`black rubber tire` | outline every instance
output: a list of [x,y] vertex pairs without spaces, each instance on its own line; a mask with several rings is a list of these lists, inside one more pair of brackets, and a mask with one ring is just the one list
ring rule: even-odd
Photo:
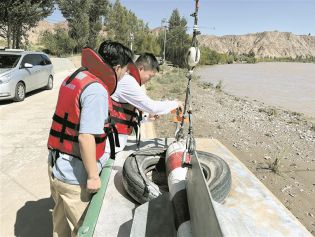
[[48,79],[47,84],[45,88],[45,89],[49,90],[53,89],[53,77],[51,74]]
[[[163,148],[148,148],[150,149],[141,150],[131,154],[126,160],[123,167],[123,185],[130,196],[139,203],[143,203],[153,199],[168,191],[167,184],[167,178],[165,172],[165,156],[166,150]],[[226,162],[219,157],[210,153],[199,151],[197,151],[198,156],[205,178],[213,199],[218,202],[223,202],[229,193],[231,186],[231,173],[229,167]],[[153,170],[157,170],[158,178],[152,176],[153,181],[148,177],[148,173]]]
[[198,159],[205,177],[206,183],[211,193],[212,198],[217,202],[222,203],[229,193],[231,188],[231,181],[232,183],[231,173],[230,169],[227,163],[222,159],[214,154],[202,151],[197,151]]
[[15,95],[13,99],[14,101],[19,102],[24,100],[25,98],[25,92],[26,94],[25,85],[22,83],[24,82],[18,82],[15,89]]
[[[166,150],[163,148],[151,148],[142,150],[135,152],[128,156],[124,164],[123,169],[123,184],[126,190],[131,197],[139,203],[144,203],[153,199],[159,196],[169,190],[164,190],[158,185],[151,181],[147,175],[148,172],[155,168],[160,167],[162,173],[164,167],[164,177],[165,175],[165,154]],[[167,184],[166,176],[164,180]]]

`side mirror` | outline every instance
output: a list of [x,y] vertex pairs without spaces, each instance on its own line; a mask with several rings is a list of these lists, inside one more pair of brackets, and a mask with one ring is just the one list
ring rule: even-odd
[[33,65],[29,63],[26,63],[22,66],[25,68],[32,68],[33,66]]

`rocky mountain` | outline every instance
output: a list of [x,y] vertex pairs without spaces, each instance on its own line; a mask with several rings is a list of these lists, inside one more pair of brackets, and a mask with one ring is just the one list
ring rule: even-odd
[[256,33],[244,35],[230,35],[222,36],[202,35],[198,37],[200,45],[209,47],[214,50],[221,53],[225,53],[234,52],[239,54],[253,52],[255,53],[256,57],[290,57],[295,58],[299,56],[305,57],[308,56],[315,56],[315,36],[307,35],[296,35],[292,33],[288,32],[282,32],[275,31],[271,32],[266,32]]
[[[204,35],[197,36],[200,43],[200,45],[209,47],[214,50],[220,53],[226,53],[233,52],[239,54],[254,52],[257,57],[290,57],[294,58],[300,56],[304,57],[311,56],[315,57],[315,36],[307,35],[298,35],[288,32],[283,32],[274,31],[270,32],[265,32],[242,35],[228,35],[224,36]],[[57,27],[62,27],[67,28],[67,22],[64,22],[56,24],[50,23],[46,21],[40,21],[38,26],[33,28],[28,32],[29,36],[29,42],[32,44],[37,44],[39,36],[45,30],[53,31]],[[159,27],[152,30],[156,37],[163,28]],[[102,36],[106,37],[106,28],[101,32]]]
[[45,20],[38,22],[37,26],[33,28],[31,28],[28,32],[28,41],[32,44],[37,44],[39,40],[40,35],[45,31],[53,32],[57,27],[59,27],[67,29],[67,23],[66,21],[58,23],[51,23]]

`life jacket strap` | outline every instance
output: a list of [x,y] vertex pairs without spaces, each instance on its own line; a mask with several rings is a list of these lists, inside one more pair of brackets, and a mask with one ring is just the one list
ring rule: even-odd
[[111,159],[115,160],[115,142],[113,133],[111,128],[109,127],[105,127],[104,130],[107,135],[109,141],[110,149],[110,157]]
[[116,123],[118,123],[126,125],[130,127],[134,127],[137,126],[137,122],[133,121],[124,120],[116,117],[111,117],[111,121],[112,120]]
[[68,117],[68,113],[65,113],[64,117],[62,121],[62,127],[60,135],[59,139],[60,137],[60,142],[63,143],[64,137],[65,135],[66,125]]
[[60,139],[61,142],[61,139],[63,143],[63,140],[66,140],[74,142],[78,142],[78,136],[74,136],[66,134],[62,132],[59,132],[51,128],[50,132],[50,136],[51,135]]
[[133,116],[137,116],[137,113],[131,110],[129,110],[125,108],[120,107],[113,104],[113,109],[116,111],[127,114]]
[[66,120],[63,118],[59,116],[56,113],[54,114],[52,119],[56,122],[60,124],[64,124],[65,126],[74,130],[79,131],[79,124],[77,124],[73,123],[68,120]]
[[[74,142],[78,142],[78,136],[74,136],[63,133],[63,135],[62,132],[59,132],[53,129],[50,130],[50,135],[54,136],[55,137],[61,138],[62,135],[63,139],[64,140],[66,140]],[[98,144],[104,142],[106,138],[106,136],[102,136],[104,137],[95,137],[95,143]]]
[[135,127],[136,139],[137,147],[138,151],[140,149],[141,137],[141,128],[140,130],[141,126],[142,116],[142,111],[139,111],[139,114],[137,114],[137,126]]
[[79,68],[70,76],[66,82],[66,85],[70,83],[77,75],[78,74],[83,71],[85,71],[88,69],[84,67],[81,67]]

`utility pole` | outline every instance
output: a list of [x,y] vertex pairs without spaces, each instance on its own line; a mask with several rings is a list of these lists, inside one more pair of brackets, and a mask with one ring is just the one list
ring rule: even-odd
[[163,18],[161,24],[162,22],[162,27],[164,27],[164,41],[163,56],[163,65],[165,62],[165,57],[166,43],[166,29],[167,27],[166,22],[167,24],[166,18]]
[[130,42],[130,48],[132,52],[133,49],[133,43],[134,37],[134,33],[130,32],[129,38]]

